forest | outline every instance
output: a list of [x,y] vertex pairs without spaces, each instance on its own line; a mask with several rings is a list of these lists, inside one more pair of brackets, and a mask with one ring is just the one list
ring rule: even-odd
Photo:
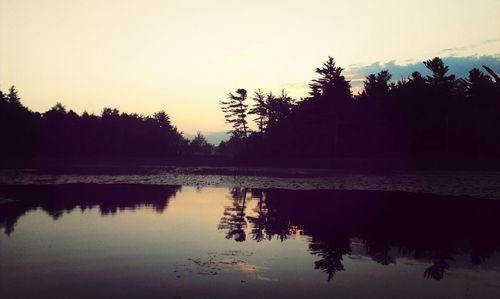
[[[350,82],[342,75],[343,68],[336,66],[333,58],[329,57],[322,67],[316,69],[318,77],[309,84],[310,89],[309,96],[298,100],[288,97],[284,91],[278,96],[260,90],[251,95],[252,105],[247,104],[248,93],[243,88],[229,94],[228,100],[220,102],[227,121],[233,125],[232,139],[219,145],[220,151],[238,155],[273,158],[278,157],[306,158],[311,157],[406,157],[410,156],[425,157],[455,156],[460,157],[500,157],[500,79],[488,66],[483,66],[488,75],[477,68],[470,70],[467,78],[456,78],[439,57],[423,62],[430,72],[429,77],[414,71],[410,77],[391,82],[391,75],[386,69],[366,77],[363,91],[356,95],[352,95]],[[258,128],[256,132],[248,132],[248,116],[253,116]]]
[[133,156],[176,157],[187,156],[222,157],[235,162],[265,163],[280,159],[309,159],[403,157],[456,157],[465,158],[487,157],[500,158],[500,79],[487,65],[470,70],[467,78],[456,78],[439,57],[422,62],[429,71],[429,76],[414,71],[409,77],[394,81],[387,69],[366,77],[363,90],[356,95],[352,94],[351,83],[342,74],[343,68],[337,66],[333,58],[329,57],[316,71],[318,77],[311,81],[309,95],[300,99],[292,99],[284,90],[279,94],[258,90],[251,94],[241,87],[219,103],[228,123],[232,126],[230,139],[216,146],[209,143],[201,133],[190,141],[172,124],[166,111],[160,111],[150,116],[123,113],[111,108],[104,108],[100,115],[84,113],[80,115],[58,103],[45,113],[34,112],[23,105],[14,86],[6,92],[0,92],[0,127],[3,145],[0,149],[2,156]]
[[0,122],[2,145],[0,153],[5,156],[65,157],[72,156],[101,156],[105,157],[118,156],[126,157],[133,156],[174,157],[181,155],[210,155],[214,149],[199,132],[191,141],[184,137],[171,122],[168,114],[164,111],[160,111],[150,116],[145,116],[134,114],[121,113],[116,109],[104,108],[100,116],[85,112],[80,115],[71,110],[67,110],[63,104],[58,103],[45,113],[33,112],[21,104],[17,91],[13,85],[6,94],[0,91]]

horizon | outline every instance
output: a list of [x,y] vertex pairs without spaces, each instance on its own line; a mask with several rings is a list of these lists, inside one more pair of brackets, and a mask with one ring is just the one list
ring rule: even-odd
[[[13,84],[19,91],[23,104],[34,111],[45,112],[58,102],[80,114],[84,111],[99,114],[104,107],[116,108],[122,112],[148,115],[164,109],[175,125],[188,137],[199,130],[206,135],[226,132],[230,129],[217,102],[238,88],[246,88],[250,94],[259,88],[276,93],[283,88],[295,99],[307,95],[308,85],[316,76],[314,70],[329,56],[334,57],[353,87],[354,93],[359,90],[366,75],[386,68],[392,73],[394,81],[414,70],[425,69],[421,61],[440,56],[450,67],[450,72],[462,78],[469,69],[487,63],[496,71],[500,70],[500,15],[500,4],[495,0],[478,3],[451,1],[432,2],[386,1],[376,4],[366,1],[344,4],[339,2],[317,1],[308,4],[296,2],[292,4],[258,2],[251,6],[225,1],[212,5],[205,1],[178,2],[148,1],[149,6],[135,1],[119,2],[74,1],[69,3],[54,0],[42,5],[34,1],[0,1],[0,39],[10,41],[0,46],[0,89],[5,90]],[[317,46],[309,44],[315,37],[322,37]],[[405,35],[397,24],[405,24]]]
[[[412,72],[416,71],[424,75],[431,75],[430,70],[425,67],[424,62],[404,65],[397,65],[394,60],[383,64],[377,62],[364,66],[353,66],[353,69],[347,71],[347,78],[351,84],[351,92],[353,96],[359,96],[363,90],[363,84],[368,75],[377,73],[385,69],[394,77],[407,80]],[[494,55],[490,56],[449,57],[443,59],[446,65],[451,62],[451,70],[450,74],[455,75],[457,79],[464,79],[469,70],[475,68],[481,71],[480,65],[493,66],[494,70],[500,67],[500,60],[496,60],[500,55]],[[179,133],[189,140],[193,140],[200,132],[209,144],[217,145],[222,141],[228,141],[231,137],[233,130],[226,129],[218,131],[208,131],[196,130],[196,132],[186,132],[179,129]],[[90,112],[86,109],[80,112],[74,110],[60,102],[56,102],[56,104],[46,111],[33,111],[30,107],[24,106],[32,111],[43,114],[58,105],[62,105],[68,111],[74,112],[81,116],[85,113],[92,115],[99,115],[104,112]],[[249,120],[249,131],[258,132],[257,124]],[[295,98],[294,100],[300,100],[307,99],[310,88],[309,84],[305,84],[304,89],[308,90],[305,92],[304,97],[299,99]],[[118,111],[121,113],[132,115],[137,113],[133,111]],[[349,74],[357,74],[358,77],[349,79]],[[103,107],[103,109],[114,109],[117,107]],[[152,115],[137,114],[146,117]],[[290,94],[284,89],[281,89],[288,95]],[[399,80],[389,80],[389,82],[395,82]],[[175,123],[172,125],[178,129]],[[19,99],[23,100],[22,95]],[[20,91],[16,89],[16,93]],[[454,70],[459,72],[453,72]]]

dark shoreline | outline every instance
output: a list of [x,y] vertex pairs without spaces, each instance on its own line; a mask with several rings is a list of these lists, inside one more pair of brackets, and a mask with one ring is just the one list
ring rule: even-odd
[[500,158],[484,158],[480,157],[472,159],[468,157],[381,157],[359,158],[348,157],[331,159],[315,159],[293,158],[249,160],[238,160],[215,156],[211,157],[184,156],[178,157],[149,157],[127,156],[88,156],[54,157],[21,157],[17,156],[7,157],[3,156],[0,160],[0,169],[38,169],[47,172],[86,172],[93,169],[107,169],[112,172],[119,172],[134,173],[143,168],[151,172],[151,168],[156,169],[168,170],[183,169],[184,173],[195,174],[238,175],[270,175],[265,169],[279,169],[281,173],[290,170],[312,170],[319,176],[337,171],[354,171],[377,172],[404,171],[500,171]]

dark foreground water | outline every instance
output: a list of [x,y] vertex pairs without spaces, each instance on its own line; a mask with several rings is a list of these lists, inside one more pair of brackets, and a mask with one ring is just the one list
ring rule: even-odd
[[202,188],[173,186],[117,184],[111,185],[85,184],[0,186],[0,298],[332,298],[500,298],[500,201],[401,192],[255,189],[235,188]]

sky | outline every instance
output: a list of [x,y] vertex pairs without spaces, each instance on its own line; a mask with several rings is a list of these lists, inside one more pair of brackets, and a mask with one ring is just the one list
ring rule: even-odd
[[314,70],[331,55],[344,68],[347,78],[352,80],[354,91],[359,90],[364,76],[384,68],[395,71],[393,78],[397,79],[410,73],[410,68],[421,68],[421,61],[437,56],[444,57],[450,64],[450,70],[465,74],[467,69],[485,61],[498,72],[500,57],[500,0],[363,0],[309,0],[305,1],[285,0],[262,1],[216,0],[181,1],[156,0],[0,0],[0,89],[5,91],[13,84],[18,89],[24,105],[35,111],[44,112],[58,102],[79,113],[86,111],[99,114],[104,107],[112,107],[124,112],[148,115],[164,109],[179,129],[189,135],[199,130],[206,134],[228,130],[218,103],[240,87],[252,93],[259,88],[276,93],[285,88],[293,98],[306,95],[308,82],[316,77]]

